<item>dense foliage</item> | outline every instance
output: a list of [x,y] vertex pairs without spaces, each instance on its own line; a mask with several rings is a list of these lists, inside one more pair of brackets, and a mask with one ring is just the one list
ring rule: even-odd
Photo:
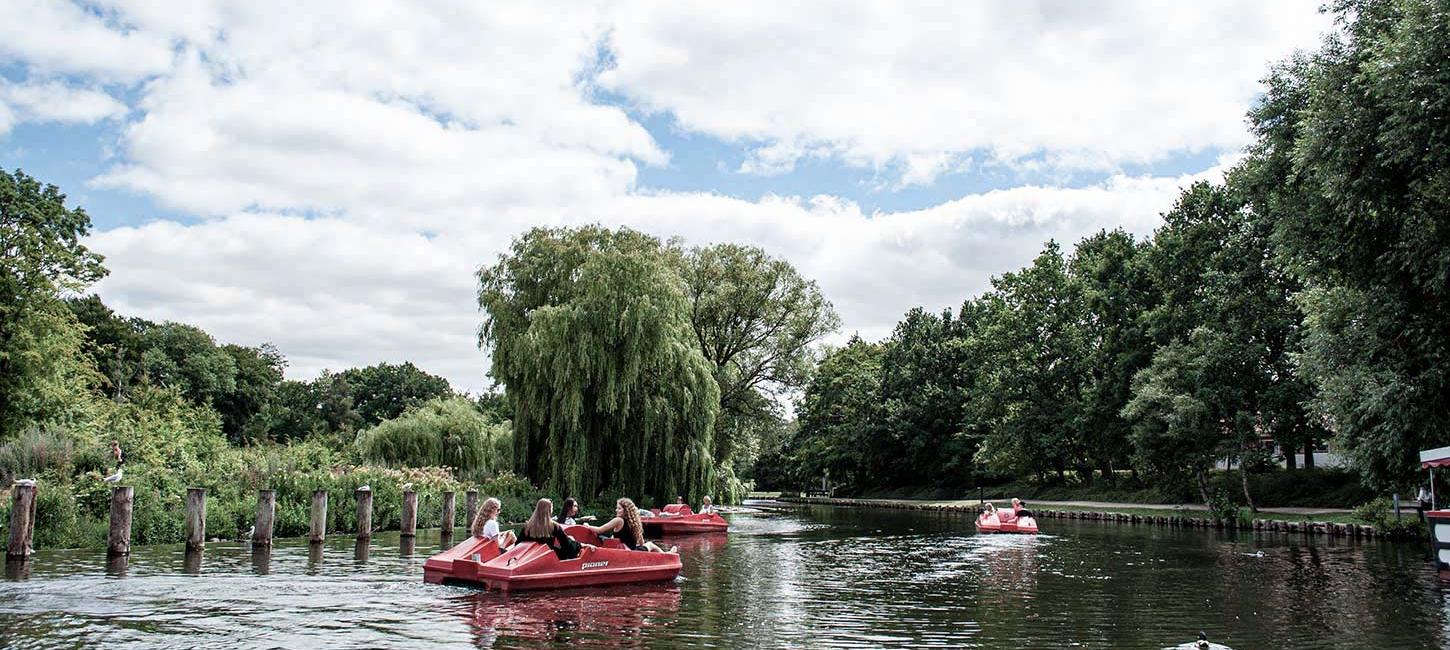
[[1087,484],[1130,477],[1209,502],[1210,469],[1223,460],[1235,467],[1243,501],[1253,508],[1253,474],[1304,453],[1307,464],[1317,443],[1330,439],[1368,486],[1381,490],[1407,488],[1417,477],[1415,450],[1450,445],[1450,160],[1450,5],[1442,0],[1362,0],[1336,4],[1341,31],[1316,51],[1273,68],[1265,97],[1249,116],[1258,141],[1221,183],[1189,186],[1146,242],[1114,230],[1086,238],[1066,255],[1051,241],[1029,267],[994,278],[990,290],[939,316],[912,311],[882,344],[853,342],[827,355],[800,401],[800,430],[757,468],[757,477],[784,487],[815,485],[824,477],[844,489],[862,491],[925,485],[970,486],[982,473]]
[[472,475],[488,475],[506,471],[512,464],[512,431],[508,423],[496,421],[464,397],[437,399],[410,409],[396,418],[384,421],[358,434],[357,445],[362,458],[370,462],[397,467],[442,466]]
[[535,229],[520,237],[496,265],[480,270],[479,305],[486,313],[479,344],[492,350],[492,376],[505,387],[505,399],[513,408],[516,468],[550,488],[590,498],[615,493],[659,499],[683,494],[694,500],[708,493],[729,502],[744,492],[734,470],[752,465],[763,439],[775,439],[781,426],[778,396],[803,384],[812,361],[810,346],[837,326],[838,318],[815,284],[758,248],[726,244],[689,250],[625,228],[615,231],[595,226],[573,229]]

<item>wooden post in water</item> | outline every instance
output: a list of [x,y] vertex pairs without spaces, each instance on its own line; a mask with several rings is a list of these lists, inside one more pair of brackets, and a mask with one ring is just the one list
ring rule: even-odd
[[33,480],[16,483],[13,490],[12,505],[9,522],[9,535],[6,553],[7,559],[14,558],[20,559],[27,558],[33,551],[32,543],[35,520],[34,512],[37,488]]
[[258,498],[255,523],[253,531],[252,540],[254,546],[271,546],[275,515],[275,490],[265,489],[258,492]]
[[188,488],[186,499],[186,549],[191,550],[199,550],[204,547],[206,534],[205,528],[206,516],[206,488]]
[[400,526],[400,535],[403,537],[413,537],[416,533],[417,507],[417,492],[410,490],[403,492],[402,505],[402,510]]
[[328,491],[324,490],[315,490],[312,495],[311,519],[309,540],[311,544],[320,544],[324,542],[327,528]]
[[463,527],[471,529],[478,507],[478,498],[479,494],[476,489],[471,489],[466,492],[465,507],[466,518]]
[[450,534],[454,528],[456,512],[455,496],[455,492],[451,491],[446,491],[442,493],[442,521],[440,525],[441,530],[446,534]]
[[129,486],[116,486],[112,491],[110,506],[110,525],[108,537],[108,555],[113,556],[128,555],[130,550],[134,488]]
[[363,486],[355,491],[357,503],[357,522],[356,539],[361,540],[371,539],[372,504],[372,492],[368,486]]

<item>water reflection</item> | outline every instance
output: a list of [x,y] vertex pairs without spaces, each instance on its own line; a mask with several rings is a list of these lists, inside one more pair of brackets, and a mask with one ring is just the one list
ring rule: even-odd
[[257,575],[269,575],[271,572],[271,565],[272,545],[259,545],[252,548],[251,555],[251,562],[252,572]]
[[402,557],[409,557],[414,554],[416,547],[416,538],[411,536],[406,537],[402,537],[399,546],[399,555]]
[[27,559],[13,559],[7,558],[5,562],[5,579],[15,581],[28,579],[30,575],[30,568],[31,562]]
[[969,518],[918,512],[794,508],[732,515],[729,535],[681,536],[665,540],[680,547],[684,569],[677,583],[507,595],[422,583],[420,560],[445,544],[437,530],[421,531],[410,553],[395,532],[360,541],[340,535],[315,548],[304,539],[280,540],[271,549],[233,542],[209,543],[203,556],[186,554],[183,545],[140,547],[110,566],[103,550],[41,550],[27,562],[6,564],[6,578],[27,582],[0,591],[0,648],[17,647],[432,647],[583,645],[673,647],[1017,647],[1180,648],[1203,630],[1222,648],[1445,648],[1450,598],[1420,545],[1356,541],[1321,544],[1314,538],[1053,521],[1040,536],[975,535]]
[[198,548],[186,550],[183,560],[183,574],[196,576],[201,574],[202,564],[204,553],[203,549]]
[[680,588],[675,585],[637,585],[630,586],[516,594],[476,593],[457,599],[455,612],[467,618],[475,646],[489,648],[503,639],[513,646],[525,642],[605,647],[642,646],[649,634],[674,625],[679,612],[682,598]]
[[309,543],[307,570],[308,575],[317,575],[324,559],[324,546],[321,544],[313,544]]
[[127,573],[130,558],[128,554],[107,555],[105,572],[108,576],[117,578],[124,577]]

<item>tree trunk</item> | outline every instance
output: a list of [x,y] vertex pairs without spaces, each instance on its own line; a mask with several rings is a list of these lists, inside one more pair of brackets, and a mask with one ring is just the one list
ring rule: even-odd
[[1204,472],[1200,469],[1196,474],[1196,480],[1202,501],[1205,506],[1209,506],[1209,497],[1207,485]]
[[1306,441],[1304,450],[1305,454],[1304,465],[1304,469],[1314,469],[1315,465],[1314,458],[1315,440],[1311,437]]
[[1242,488],[1246,503],[1252,513],[1258,512],[1250,490],[1248,463],[1247,464],[1241,456],[1240,461],[1240,469]]
[[1296,452],[1292,445],[1281,445],[1281,450],[1284,452],[1285,464],[1287,470],[1295,470],[1297,466]]

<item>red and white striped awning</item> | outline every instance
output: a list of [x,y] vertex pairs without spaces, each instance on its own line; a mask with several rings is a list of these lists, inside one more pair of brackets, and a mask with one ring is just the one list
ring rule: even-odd
[[1444,447],[1420,452],[1420,458],[1422,469],[1450,466],[1450,447]]

